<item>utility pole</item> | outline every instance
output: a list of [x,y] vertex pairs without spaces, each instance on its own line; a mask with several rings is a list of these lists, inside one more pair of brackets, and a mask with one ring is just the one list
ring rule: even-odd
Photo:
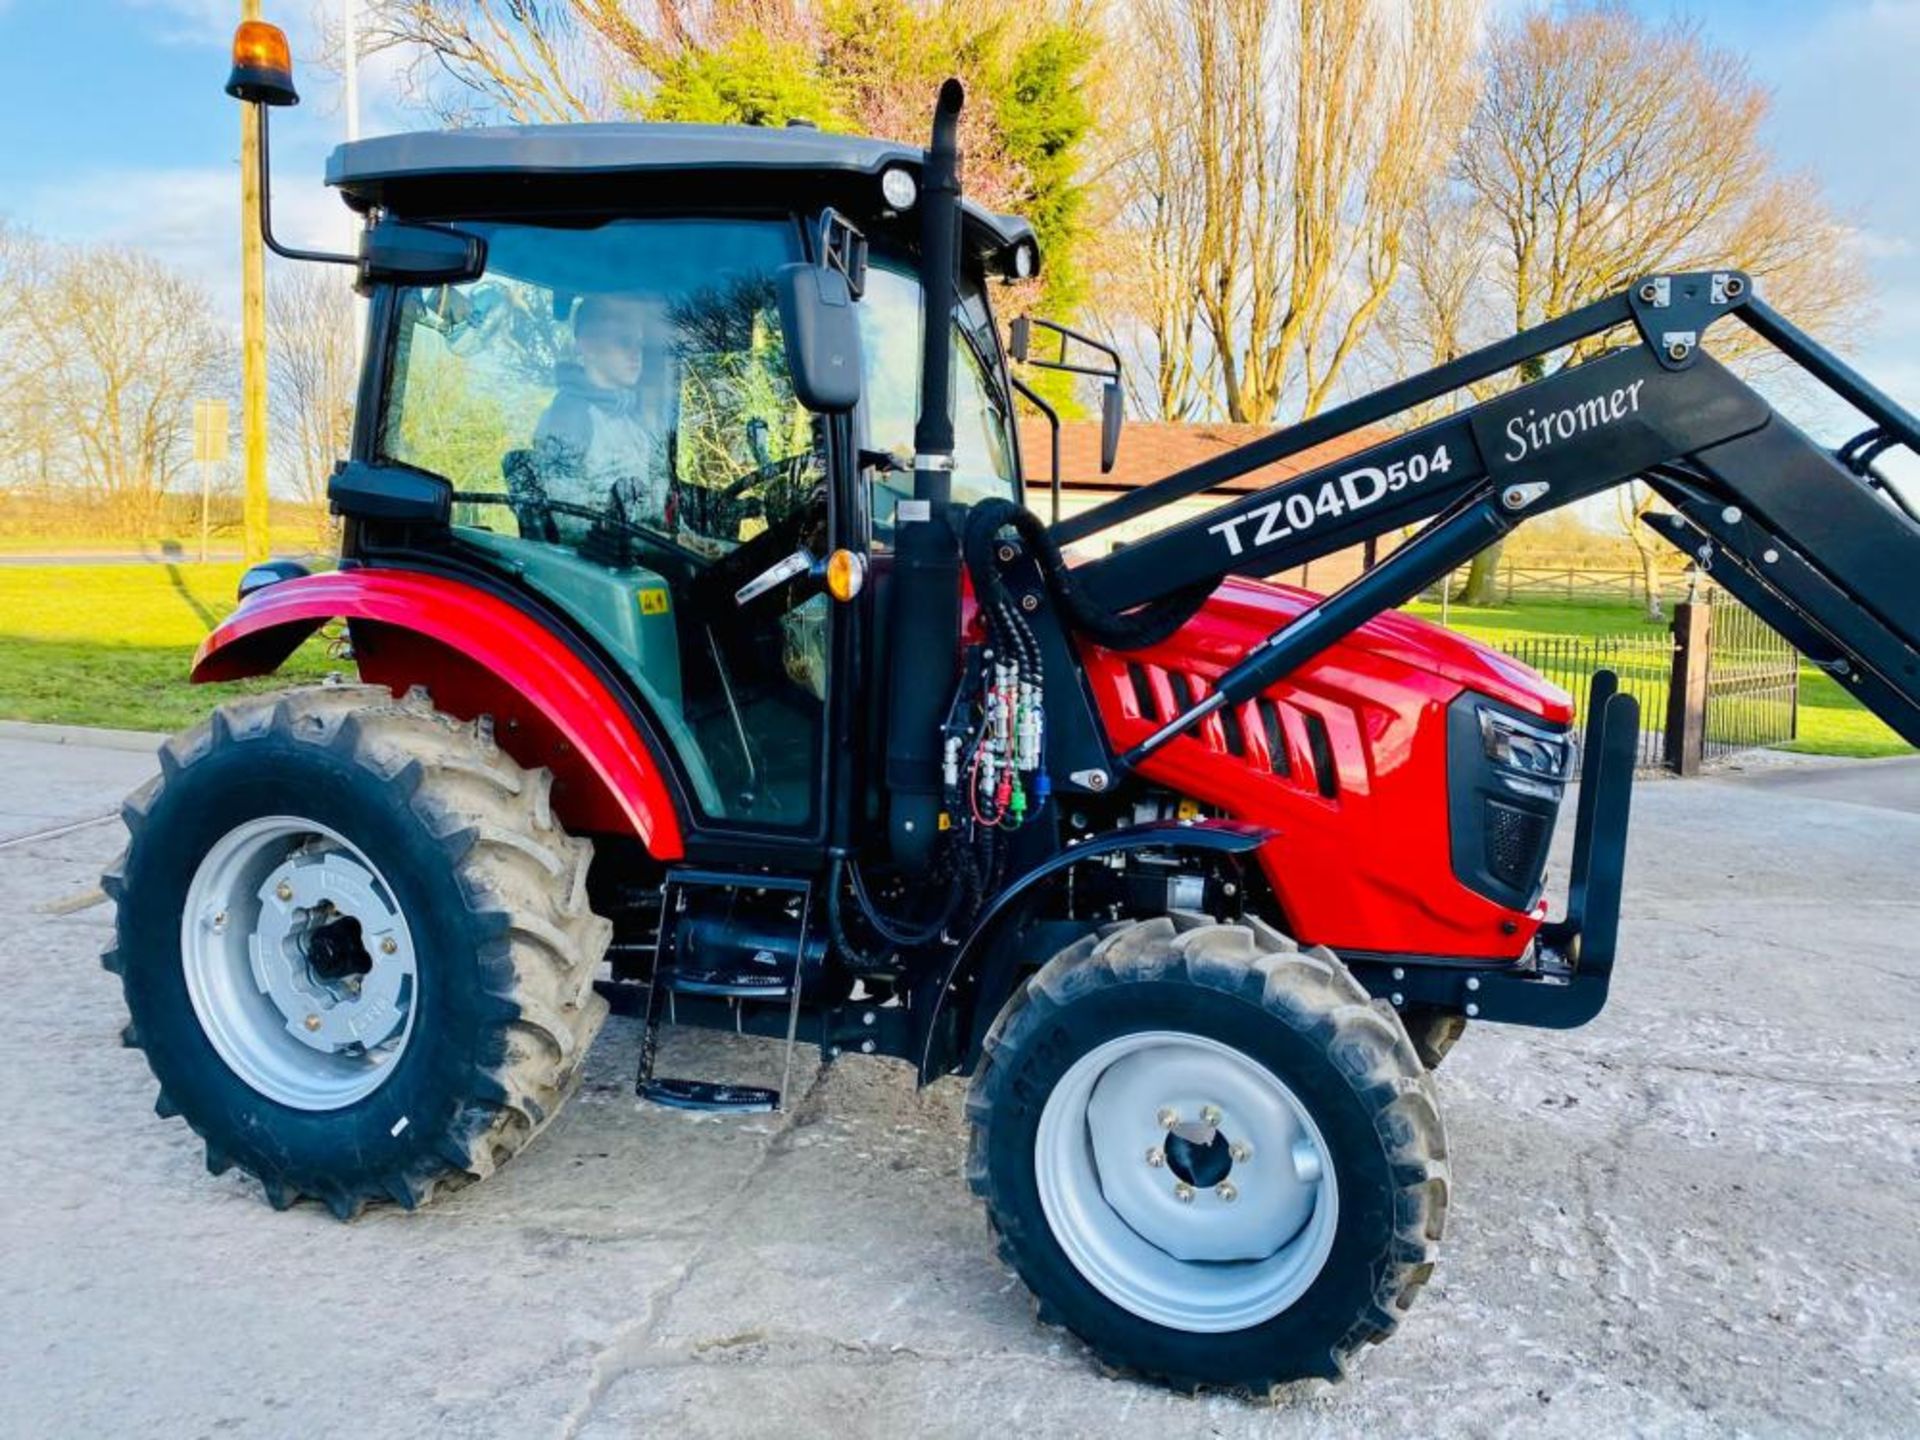
[[344,76],[344,100],[346,139],[350,142],[357,140],[360,133],[359,108],[357,20],[358,0],[343,0],[342,24],[343,28],[342,60]]
[[[243,517],[244,553],[248,564],[266,559],[269,552],[267,450],[267,355],[264,248],[260,228],[259,107],[252,105],[241,106],[243,120],[241,157],[242,295],[243,347],[242,351]],[[259,0],[242,0],[242,20],[259,19]]]

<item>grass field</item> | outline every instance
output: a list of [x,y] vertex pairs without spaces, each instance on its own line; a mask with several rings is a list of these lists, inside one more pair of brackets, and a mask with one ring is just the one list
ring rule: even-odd
[[[215,563],[0,567],[0,718],[162,731],[178,730],[205,715],[212,693],[186,683],[192,652],[213,624],[233,609],[235,588],[243,565]],[[283,674],[312,679],[341,666],[329,662],[318,639],[298,651]],[[272,689],[286,680],[273,678],[242,684],[253,689]]]
[[[183,727],[203,716],[213,696],[186,683],[192,652],[209,628],[233,608],[238,563],[0,566],[0,718],[167,731]],[[1533,600],[1498,608],[1450,607],[1449,623],[1466,634],[1493,641],[1522,635],[1660,634],[1632,606]],[[1803,670],[1799,740],[1790,748],[1815,753],[1872,756],[1906,753],[1909,748],[1822,673]],[[298,651],[281,676],[243,683],[253,689],[274,689],[288,678],[311,679],[337,668],[317,638]],[[1439,606],[1420,604],[1408,608],[1437,620]]]
[[[1542,635],[1661,635],[1664,622],[1650,622],[1636,605],[1598,603],[1582,604],[1535,598],[1500,607],[1448,606],[1447,623],[1455,629],[1491,644],[1518,637]],[[1875,716],[1863,708],[1826,673],[1802,664],[1798,718],[1799,739],[1780,748],[1798,752],[1870,758],[1911,753],[1912,749]],[[1419,602],[1406,609],[1438,622],[1442,609],[1437,603]]]

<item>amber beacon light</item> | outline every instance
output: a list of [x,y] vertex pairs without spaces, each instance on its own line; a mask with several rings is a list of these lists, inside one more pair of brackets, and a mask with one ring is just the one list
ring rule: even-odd
[[225,89],[227,94],[241,100],[275,106],[295,105],[299,101],[294,85],[289,45],[284,31],[265,21],[247,20],[237,26],[232,45],[232,68]]

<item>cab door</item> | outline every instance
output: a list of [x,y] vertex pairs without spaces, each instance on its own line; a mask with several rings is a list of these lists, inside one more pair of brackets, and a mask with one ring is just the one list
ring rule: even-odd
[[453,545],[563,614],[585,643],[614,664],[646,711],[683,789],[693,833],[814,847],[823,835],[831,762],[827,741],[837,630],[851,624],[857,608],[832,604],[813,568],[792,565],[778,582],[742,591],[800,551],[824,557],[838,516],[830,478],[842,452],[832,420],[806,412],[791,391],[774,285],[777,268],[801,256],[799,228],[790,217],[626,218],[592,226],[487,224],[488,273],[472,284],[400,291],[379,458],[428,470],[454,483]]

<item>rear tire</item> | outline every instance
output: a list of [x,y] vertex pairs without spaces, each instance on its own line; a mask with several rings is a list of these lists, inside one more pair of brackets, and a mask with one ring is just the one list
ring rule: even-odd
[[102,963],[121,977],[130,1017],[123,1042],[142,1050],[160,1087],[156,1113],[181,1116],[204,1141],[213,1174],[237,1165],[257,1178],[276,1209],[315,1196],[345,1220],[373,1200],[412,1206],[492,1171],[542,1130],[577,1086],[584,1056],[608,1009],[591,985],[612,929],[587,907],[588,843],[568,837],[550,814],[548,771],[526,771],[494,744],[487,721],[464,724],[434,710],[422,690],[397,701],[384,687],[329,685],[231,702],[161,749],[161,773],[124,805],[130,843],[102,884],[117,905],[115,942]]
[[[1035,1294],[1041,1319],[1076,1332],[1104,1362],[1186,1390],[1210,1386],[1264,1394],[1288,1380],[1340,1377],[1354,1351],[1391,1333],[1430,1274],[1445,1218],[1449,1180],[1444,1132],[1433,1087],[1404,1033],[1326,949],[1303,952],[1265,925],[1203,924],[1183,931],[1166,917],[1129,924],[1069,946],[1030,978],[999,1015],[969,1095],[969,1183],[983,1201],[1002,1256]],[[1199,1110],[1207,1127],[1157,1135],[1171,1117],[1186,1122],[1201,1090],[1225,1092]],[[1278,1145],[1248,1143],[1257,1132],[1280,1139]],[[1089,1079],[1107,1055],[1121,1058]]]

